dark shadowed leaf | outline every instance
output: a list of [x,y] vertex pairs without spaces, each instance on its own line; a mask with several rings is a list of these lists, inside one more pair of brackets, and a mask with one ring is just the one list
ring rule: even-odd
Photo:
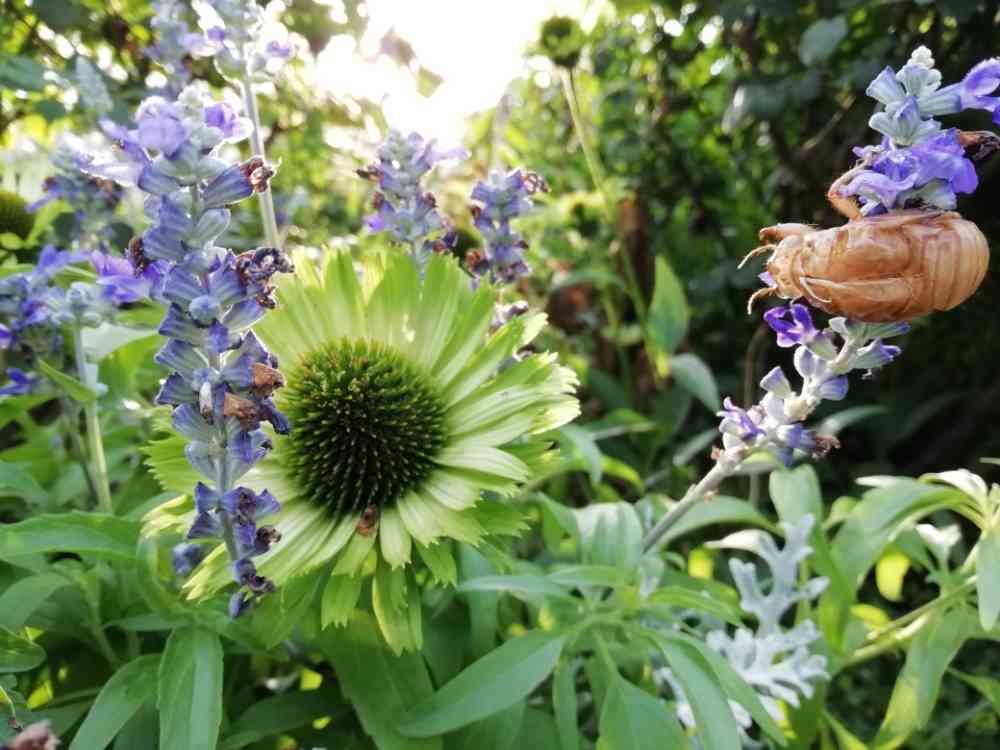
[[160,661],[160,654],[151,654],[138,657],[117,670],[102,688],[70,746],[70,750],[101,750],[107,746],[146,702],[155,696],[157,689],[157,677]]

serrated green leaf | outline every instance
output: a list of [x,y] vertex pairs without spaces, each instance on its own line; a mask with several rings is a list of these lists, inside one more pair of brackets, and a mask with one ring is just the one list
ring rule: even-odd
[[151,654],[138,657],[117,670],[103,686],[94,703],[76,734],[68,750],[101,750],[108,746],[125,725],[139,710],[144,704],[155,696],[157,688],[157,674],[160,662],[160,654]]
[[160,750],[216,750],[222,717],[223,651],[218,635],[206,629],[192,627],[174,630],[168,638],[159,669],[157,706],[160,713]]
[[472,664],[445,685],[432,696],[415,707],[399,727],[399,732],[412,737],[430,737],[448,732],[501,711],[528,696],[555,668],[565,640],[563,633],[536,630],[507,642]]

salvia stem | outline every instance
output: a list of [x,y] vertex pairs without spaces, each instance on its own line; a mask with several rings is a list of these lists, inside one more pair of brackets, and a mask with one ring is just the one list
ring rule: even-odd
[[738,469],[742,463],[743,455],[735,457],[727,453],[723,453],[709,472],[698,482],[690,487],[681,500],[667,512],[647,534],[643,542],[643,553],[649,552],[659,547],[667,532],[701,501],[707,499],[710,495],[721,483]]
[[[258,104],[253,89],[250,75],[248,71],[241,80],[240,85],[247,117],[251,120],[253,129],[250,134],[251,150],[253,154],[266,161],[265,148],[261,132],[261,123]],[[269,186],[257,193],[260,209],[265,240],[268,247],[281,248],[280,239],[272,194]]]
[[[93,399],[83,403],[89,452],[89,464],[92,484],[96,493],[99,509],[112,515],[113,509],[105,452],[104,452],[97,400]],[[96,384],[88,371],[82,336],[82,328],[78,325],[73,327],[73,342],[78,378],[86,386],[92,390],[96,390]]]

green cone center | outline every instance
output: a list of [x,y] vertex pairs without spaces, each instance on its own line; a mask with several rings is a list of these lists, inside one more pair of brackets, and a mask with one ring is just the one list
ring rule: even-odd
[[308,354],[288,375],[282,403],[293,428],[287,440],[285,467],[304,495],[338,515],[359,512],[373,504],[380,508],[390,505],[411,490],[418,488],[433,469],[433,459],[445,441],[444,404],[426,377],[396,350],[376,342],[340,339],[328,343]]

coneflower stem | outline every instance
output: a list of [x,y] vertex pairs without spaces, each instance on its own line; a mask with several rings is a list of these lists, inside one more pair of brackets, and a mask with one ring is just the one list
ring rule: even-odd
[[[246,112],[252,124],[250,139],[253,154],[266,161],[266,155],[261,130],[261,123],[259,111],[249,72],[247,72],[240,82]],[[260,209],[265,240],[269,247],[281,248],[281,246],[271,188],[270,187],[257,193]]]
[[[113,515],[113,509],[106,458],[104,450],[97,401],[95,397],[83,403],[88,444],[91,481],[96,493],[99,510]],[[87,365],[82,336],[82,327],[73,326],[73,342],[78,378],[87,388],[96,392],[96,378],[92,377]]]

